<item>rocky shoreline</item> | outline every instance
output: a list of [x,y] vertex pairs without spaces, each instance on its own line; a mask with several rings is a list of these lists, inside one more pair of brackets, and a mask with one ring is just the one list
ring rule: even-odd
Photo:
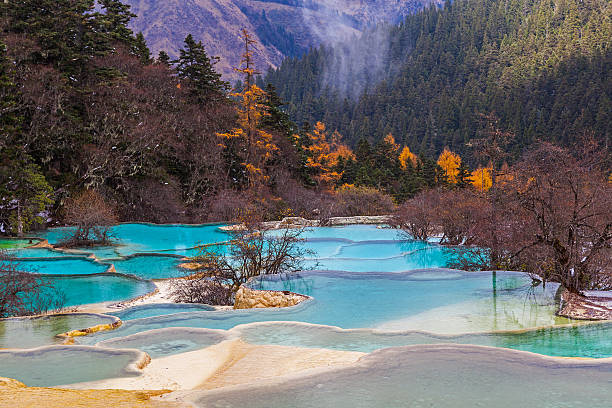
[[612,292],[601,292],[589,293],[585,296],[578,295],[565,290],[561,296],[560,310],[558,314],[561,316],[579,320],[612,320]]
[[[271,221],[262,223],[263,227],[269,229],[300,228],[330,226],[339,226],[359,224],[366,224],[370,225],[377,224],[386,224],[392,221],[392,215],[383,215],[381,216],[362,216],[340,217],[334,217],[324,220],[311,220],[300,217],[286,217],[279,221]],[[240,224],[235,224],[231,225],[219,227],[220,230],[225,231],[238,231],[244,228],[244,225]]]
[[234,309],[268,308],[288,307],[297,305],[310,297],[303,295],[292,292],[286,291],[256,290],[241,286],[237,292],[235,298]]

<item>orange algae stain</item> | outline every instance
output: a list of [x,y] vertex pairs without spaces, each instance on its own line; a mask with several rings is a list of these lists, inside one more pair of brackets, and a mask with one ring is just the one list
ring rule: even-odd
[[178,407],[179,405],[175,403],[159,401],[151,398],[172,392],[168,390],[142,391],[116,390],[73,390],[53,388],[28,387],[18,381],[7,379],[0,379],[0,408],[27,407],[43,407],[47,408],[72,407],[84,407],[101,408],[112,407],[116,408],[141,407]]
[[87,328],[83,329],[74,330],[67,332],[59,334],[55,337],[66,338],[64,345],[65,344],[74,344],[74,340],[69,340],[75,337],[83,336],[101,331],[112,330],[122,325],[122,320],[115,321],[117,322],[106,324],[102,324]]

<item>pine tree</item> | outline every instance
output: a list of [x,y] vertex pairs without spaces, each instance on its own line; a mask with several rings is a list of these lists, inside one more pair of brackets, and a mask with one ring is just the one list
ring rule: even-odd
[[369,162],[371,158],[372,151],[370,143],[364,138],[361,138],[359,141],[355,150],[355,155],[357,159],[362,165]]
[[97,21],[100,30],[108,36],[111,41],[117,41],[129,45],[133,45],[137,39],[135,39],[133,31],[127,26],[132,18],[137,16],[130,11],[131,6],[123,3],[118,0],[98,0],[102,8],[103,12],[98,17]]
[[10,231],[20,236],[29,230],[32,223],[45,221],[41,214],[52,201],[50,197],[52,190],[38,166],[31,162],[31,158],[24,153],[17,147],[0,150],[4,161],[0,166],[0,218]]
[[158,54],[157,63],[162,64],[168,66],[170,66],[171,61],[169,56],[165,51],[161,50]]
[[229,87],[228,83],[221,79],[221,74],[214,70],[214,66],[219,60],[218,56],[210,58],[207,54],[201,42],[196,42],[190,33],[184,40],[184,48],[180,49],[178,59],[171,61],[176,67],[179,78],[186,81],[189,88],[190,93],[199,103],[204,104],[218,102],[226,98],[226,93]]
[[247,176],[249,187],[256,190],[265,184],[269,179],[265,167],[279,149],[273,141],[272,135],[261,128],[261,123],[264,117],[268,115],[267,106],[263,103],[267,97],[265,92],[254,83],[254,77],[257,72],[254,68],[251,49],[254,42],[247,30],[243,29],[241,33],[244,44],[244,50],[240,66],[234,70],[242,74],[245,81],[243,90],[232,94],[238,101],[238,123],[240,127],[235,128],[228,132],[216,134],[223,140],[225,150],[241,151],[242,164]]
[[290,120],[289,115],[281,108],[284,104],[278,95],[274,86],[270,84],[266,86],[264,98],[262,102],[267,108],[267,113],[269,114],[263,116],[260,125],[262,128],[281,131],[287,136],[292,136],[294,132],[294,128],[293,124]]
[[471,174],[468,167],[462,161],[459,168],[458,167],[457,181],[456,186],[459,188],[463,188],[469,185],[470,184],[470,180]]
[[142,64],[147,65],[152,63],[151,53],[146,43],[146,41],[141,31],[136,36],[132,48],[132,53],[139,58]]
[[74,82],[79,82],[85,73],[87,62],[97,55],[101,55],[108,47],[105,34],[98,29],[100,14],[94,12],[94,0],[76,0],[68,2],[60,2],[52,0],[24,0],[17,3],[2,4],[4,14],[8,17],[8,30],[12,32],[29,35],[37,41],[39,48],[33,51],[30,57],[31,61],[37,63],[51,63]]

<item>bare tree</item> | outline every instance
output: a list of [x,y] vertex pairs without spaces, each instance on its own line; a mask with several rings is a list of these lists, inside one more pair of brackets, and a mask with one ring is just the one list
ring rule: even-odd
[[396,227],[400,228],[408,234],[411,238],[423,240],[427,240],[436,232],[435,211],[439,204],[440,196],[438,190],[427,190],[420,193],[400,206],[393,217],[393,222]]
[[38,274],[22,270],[19,264],[16,260],[12,259],[4,252],[0,252],[0,318],[15,316],[32,315],[46,313],[51,311],[56,312],[62,310],[64,307],[66,299],[65,294],[53,286],[52,282]]
[[431,210],[433,218],[433,222],[441,228],[442,235],[440,242],[447,245],[472,245],[475,241],[479,228],[482,223],[483,214],[488,213],[489,202],[485,200],[480,192],[469,188],[459,189],[442,191],[439,196],[438,200],[432,204]]
[[512,183],[507,183],[513,194],[509,196],[521,212],[515,219],[521,222],[506,223],[513,239],[505,245],[511,253],[513,263],[523,265],[526,270],[545,280],[558,282],[574,293],[590,289],[612,289],[612,267],[609,262],[612,257],[612,184],[608,182],[606,175],[589,156],[574,157],[565,149],[543,142],[539,147],[525,156],[524,160],[515,167]]
[[193,274],[183,279],[178,279],[173,282],[172,294],[176,301],[191,302],[196,299],[198,303],[232,304],[234,296],[240,287],[256,277],[274,274],[286,276],[304,270],[304,258],[311,253],[300,245],[303,240],[301,236],[303,229],[287,229],[273,230],[258,221],[246,219],[243,227],[231,232],[231,240],[224,246],[206,246],[201,249],[201,253],[191,260],[199,267],[189,273]]
[[214,279],[200,273],[192,274],[191,273],[183,278],[172,279],[171,284],[171,294],[174,301],[181,303],[201,303],[215,305],[232,305],[232,293],[230,288],[219,279]]
[[74,230],[61,243],[61,245],[70,247],[81,246],[106,245],[110,244],[112,238],[111,233],[111,227],[117,223],[117,219],[112,208],[99,193],[93,190],[86,190],[68,201],[65,206],[65,222],[70,225],[74,226]]

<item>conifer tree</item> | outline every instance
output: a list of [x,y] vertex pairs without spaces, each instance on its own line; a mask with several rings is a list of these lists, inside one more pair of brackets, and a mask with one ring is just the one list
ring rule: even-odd
[[139,58],[142,64],[147,65],[152,62],[151,53],[146,43],[146,41],[141,31],[136,36],[133,43],[132,48],[132,53]]
[[158,52],[157,63],[169,66],[171,62],[169,55],[164,51],[162,50]]
[[[242,164],[245,170],[248,180],[249,187],[256,190],[269,180],[265,167],[278,149],[272,139],[272,135],[261,128],[261,123],[264,117],[269,115],[267,106],[263,103],[266,99],[266,93],[254,83],[254,77],[257,72],[254,67],[252,56],[252,46],[255,42],[247,30],[243,29],[241,33],[244,45],[244,49],[240,67],[234,69],[243,75],[244,81],[243,91],[232,94],[238,99],[238,123],[241,127],[235,128],[228,132],[216,134],[223,140],[226,150],[241,151]],[[236,148],[236,143],[242,146]]]
[[457,180],[456,186],[459,188],[463,188],[470,184],[470,180],[471,174],[468,167],[462,162],[459,167],[458,169]]
[[52,190],[38,166],[34,164],[28,156],[17,148],[11,148],[1,151],[3,161],[0,167],[0,217],[10,231],[20,236],[27,232],[32,223],[41,222],[45,219],[39,214],[52,202],[50,198]]
[[100,14],[94,12],[94,0],[76,0],[68,2],[60,2],[52,0],[24,0],[14,4],[1,4],[8,18],[8,30],[17,33],[25,33],[36,39],[39,46],[39,50],[34,50],[31,56],[32,61],[38,63],[50,63],[68,76],[73,82],[80,80],[85,68],[86,63],[94,56],[104,52],[108,48],[105,34],[98,29]]
[[18,97],[18,89],[14,81],[9,62],[6,56],[6,46],[0,41],[0,150],[7,147],[10,140],[14,138],[22,121],[21,109]]
[[214,65],[219,61],[219,57],[209,57],[200,41],[196,42],[190,33],[184,40],[184,48],[180,49],[178,59],[172,61],[176,66],[179,78],[188,82],[190,94],[201,104],[205,104],[214,102],[218,102],[226,98],[226,93],[229,87],[228,83],[221,79],[221,74],[214,69]]

